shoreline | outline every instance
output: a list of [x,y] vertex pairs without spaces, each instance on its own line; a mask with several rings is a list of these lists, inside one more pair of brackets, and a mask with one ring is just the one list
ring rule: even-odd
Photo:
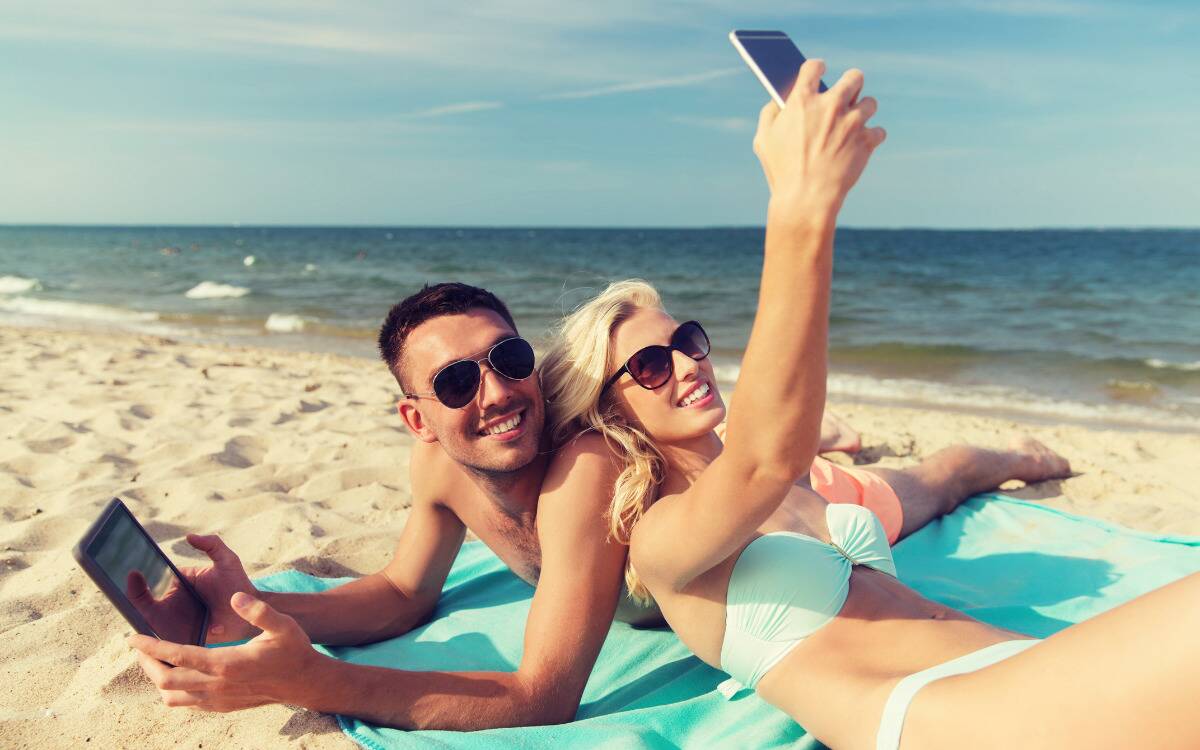
[[[1093,429],[1133,432],[1145,430],[1177,434],[1200,432],[1200,417],[1171,411],[1173,407],[1118,400],[1103,402],[1065,399],[1024,390],[1020,386],[985,383],[970,385],[923,377],[883,377],[854,368],[839,368],[829,371],[829,403],[852,403],[962,414],[976,414],[1041,426],[1067,424]],[[168,318],[146,323],[141,329],[125,327],[113,321],[101,321],[89,324],[79,319],[62,320],[60,325],[43,319],[11,319],[0,321],[0,332],[9,329],[44,333],[150,337],[177,344],[319,356],[327,355],[379,364],[374,334],[334,335],[316,330],[305,332],[251,332],[244,329],[187,330],[174,327]],[[722,393],[732,393],[741,361],[727,352],[712,355]],[[530,339],[540,354],[544,330]]]
[[[187,532],[218,533],[239,554],[252,578],[291,568],[322,576],[363,575],[387,563],[408,513],[410,438],[394,413],[395,383],[381,362],[341,355],[191,342],[140,334],[0,326],[0,631],[0,732],[14,747],[75,746],[267,746],[287,742],[306,748],[352,748],[331,717],[281,705],[228,714],[203,714],[164,708],[123,641],[130,629],[71,559],[70,549],[110,497],[120,495],[177,565],[199,564],[204,559],[182,539]],[[1028,487],[1013,482],[1006,494],[1152,533],[1200,535],[1200,435],[1150,430],[1121,431],[1064,424],[1035,424],[978,413],[923,409],[832,399],[831,409],[863,435],[863,452],[831,455],[836,462],[901,468],[957,441],[1001,446],[1016,433],[1030,434],[1071,459],[1076,476]]]

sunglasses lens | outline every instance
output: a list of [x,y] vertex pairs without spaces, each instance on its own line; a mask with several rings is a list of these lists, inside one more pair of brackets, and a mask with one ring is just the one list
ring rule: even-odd
[[532,374],[535,362],[534,351],[531,345],[522,338],[514,338],[502,342],[494,347],[489,354],[489,360],[493,368],[500,374],[507,378],[514,380],[523,380]]
[[438,399],[446,406],[450,408],[460,408],[466,405],[476,394],[480,380],[480,370],[477,363],[469,361],[460,361],[449,366],[440,371],[434,379],[433,386],[434,392]]
[[651,389],[657,388],[664,384],[670,377],[673,371],[673,367],[670,349],[660,346],[650,346],[639,351],[628,361],[628,368],[631,375],[641,386]]
[[698,323],[691,321],[681,325],[672,336],[672,346],[694,360],[703,360],[710,352],[710,343],[704,330]]

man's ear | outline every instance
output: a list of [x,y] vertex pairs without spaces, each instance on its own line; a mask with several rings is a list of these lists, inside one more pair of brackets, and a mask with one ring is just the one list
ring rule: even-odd
[[436,435],[420,410],[415,399],[401,399],[396,404],[398,413],[410,433],[416,438],[424,442],[431,443],[437,442]]

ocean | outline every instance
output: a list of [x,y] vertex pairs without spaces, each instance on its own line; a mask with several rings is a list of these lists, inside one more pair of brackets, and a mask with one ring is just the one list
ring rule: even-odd
[[[488,288],[508,303],[523,334],[536,341],[565,313],[613,280],[638,276],[656,285],[677,319],[699,318],[713,339],[718,377],[732,386],[755,312],[763,236],[762,228],[656,229],[532,228],[36,227],[0,226],[0,324],[121,329],[189,340],[214,341],[375,357],[374,336],[389,306],[427,282],[458,280]],[[836,240],[829,393],[842,399],[999,413],[1027,419],[1200,431],[1200,230],[1069,230],[973,231],[841,229]]]

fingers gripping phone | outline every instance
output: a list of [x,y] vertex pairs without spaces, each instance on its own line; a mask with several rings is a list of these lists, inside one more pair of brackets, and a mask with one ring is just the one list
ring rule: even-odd
[[209,611],[205,602],[119,499],[113,498],[73,550],[74,556],[81,567],[137,632],[181,644],[204,645]]
[[[778,105],[783,108],[796,80],[801,65],[805,62],[805,58],[786,34],[780,31],[758,31],[734,30],[729,33],[730,41]],[[819,83],[819,92],[826,92],[827,88],[823,81]]]

